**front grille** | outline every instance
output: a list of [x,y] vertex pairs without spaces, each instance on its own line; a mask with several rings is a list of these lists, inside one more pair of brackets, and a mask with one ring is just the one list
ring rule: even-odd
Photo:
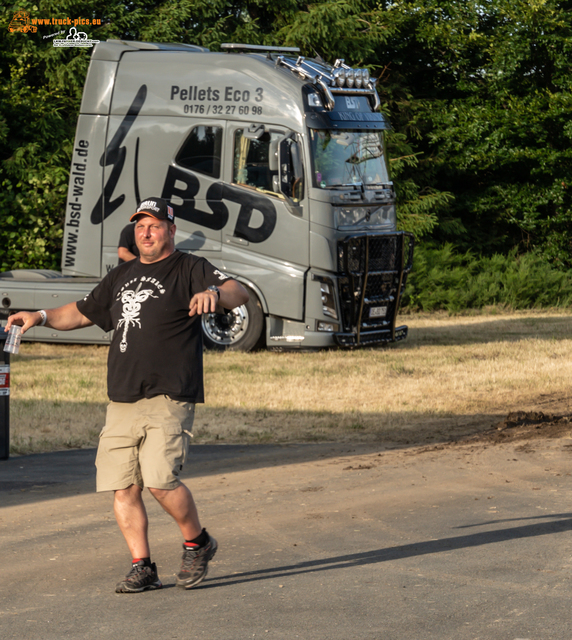
[[339,345],[348,346],[394,341],[404,338],[407,332],[407,327],[394,327],[400,299],[406,284],[407,276],[412,266],[414,240],[412,234],[403,232],[389,234],[365,234],[348,237],[338,242],[338,280],[340,297],[342,332],[335,337]]

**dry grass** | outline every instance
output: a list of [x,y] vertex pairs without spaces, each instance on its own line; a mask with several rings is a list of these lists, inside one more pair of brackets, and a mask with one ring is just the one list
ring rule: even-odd
[[[568,406],[569,388],[572,371],[572,329],[568,313],[554,311],[471,316],[411,315],[404,319],[411,329],[407,341],[381,349],[303,353],[206,353],[205,361],[207,404],[198,408],[194,431],[196,442],[379,441],[389,445],[439,441],[485,429],[511,411]],[[95,445],[105,414],[105,347],[23,344],[20,355],[12,359],[11,442],[15,453]]]
[[11,451],[15,453],[25,453],[95,446],[104,420],[107,401],[106,388],[106,367],[107,347],[76,345],[56,345],[36,343],[22,343],[19,355],[11,357],[11,390],[10,411]]

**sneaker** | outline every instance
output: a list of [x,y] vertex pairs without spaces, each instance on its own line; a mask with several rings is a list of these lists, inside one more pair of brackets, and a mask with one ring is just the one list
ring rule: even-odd
[[116,585],[115,593],[133,593],[162,588],[162,584],[159,579],[155,563],[152,563],[151,566],[146,566],[142,560],[132,565],[132,569],[123,580]]
[[177,576],[177,586],[187,589],[191,589],[203,581],[207,574],[208,570],[208,562],[212,559],[216,552],[218,547],[217,541],[207,533],[209,539],[207,543],[201,547],[189,547],[183,544],[183,552],[181,568]]

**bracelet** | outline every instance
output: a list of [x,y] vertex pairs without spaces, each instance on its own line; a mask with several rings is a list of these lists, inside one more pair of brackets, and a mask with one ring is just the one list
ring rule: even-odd
[[41,322],[39,326],[45,326],[45,325],[47,321],[47,314],[45,310],[39,310],[38,312],[40,315],[42,319]]

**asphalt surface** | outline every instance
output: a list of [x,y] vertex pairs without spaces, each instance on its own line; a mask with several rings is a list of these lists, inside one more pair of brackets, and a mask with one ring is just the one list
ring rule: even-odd
[[50,639],[159,638],[226,640],[261,638],[416,640],[565,640],[571,637],[570,606],[572,523],[570,462],[572,439],[495,446],[473,445],[387,451],[381,447],[321,444],[281,446],[193,446],[184,481],[193,489],[205,527],[218,539],[219,548],[204,584],[188,592],[174,587],[182,543],[177,527],[149,496],[147,500],[153,560],[157,563],[164,589],[140,594],[115,594],[114,585],[129,570],[129,553],[114,521],[110,494],[94,494],[93,449],[18,457],[0,462],[0,556],[3,565],[0,586],[0,639]]

